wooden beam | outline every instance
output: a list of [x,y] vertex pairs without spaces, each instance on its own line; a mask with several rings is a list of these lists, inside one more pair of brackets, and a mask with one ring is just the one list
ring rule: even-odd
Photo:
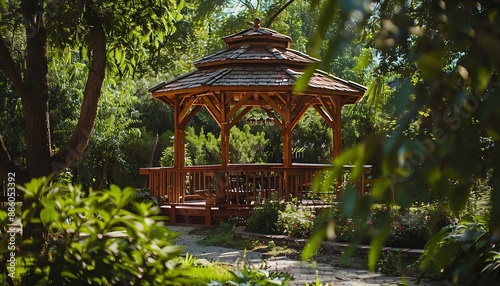
[[[220,106],[221,104],[220,97],[219,99],[220,94],[218,95],[215,91],[211,91],[210,94],[212,94],[214,98],[214,100],[215,102],[216,100],[215,105]],[[208,93],[207,96],[204,98],[208,97]]]
[[327,100],[323,97],[319,97],[319,100],[324,109],[324,110],[332,119],[335,118],[335,107],[332,102],[329,103],[332,103],[333,107],[329,105]]
[[182,127],[181,123],[179,119],[182,108],[180,105],[180,101],[176,99],[174,109],[174,168],[180,168],[184,167],[185,163],[184,153],[185,151],[184,143],[185,139],[185,131]]
[[332,129],[336,128],[335,127],[335,124],[334,119],[329,117],[329,115],[327,115],[321,107],[317,105],[313,105],[313,106],[325,121],[328,125],[329,124]]
[[284,97],[280,94],[276,92],[273,94],[283,103],[281,104],[286,104],[286,101]]
[[[296,117],[297,115],[306,104],[310,104],[314,98],[310,96],[301,96],[299,100],[298,98],[297,101],[292,111],[292,118]],[[291,101],[294,102],[294,100]],[[296,98],[295,96],[294,98]]]
[[[265,93],[261,93],[263,94],[260,94],[273,109],[274,110],[276,111],[281,118],[282,118],[286,117],[284,115],[286,112],[273,100]],[[289,104],[291,104],[290,102]]]
[[284,128],[282,129],[283,143],[283,149],[284,167],[292,167],[292,151],[291,120],[290,116],[291,116],[292,105],[291,100],[291,94],[287,92],[286,100],[287,104],[284,109],[282,119],[283,117],[283,122]]
[[212,101],[208,100],[207,101],[205,97],[205,102],[207,109],[212,116],[217,122],[220,126],[222,123],[220,106],[216,106]]
[[333,151],[334,158],[337,158],[340,154],[342,147],[342,139],[341,128],[342,124],[341,119],[341,108],[340,99],[337,98],[335,103],[335,125],[333,137],[334,137],[334,147]]
[[230,128],[228,125],[229,120],[227,116],[228,110],[226,103],[225,105],[226,99],[226,94],[221,92],[221,103],[219,107],[220,111],[220,118],[221,140],[221,163],[222,167],[226,167],[229,163],[229,148],[230,132]]
[[228,125],[230,129],[244,117],[253,107],[250,107],[248,106],[234,118],[232,120]]
[[179,119],[178,117],[179,123],[183,121],[184,117],[187,115],[194,103],[197,99],[196,97],[192,98],[189,98],[185,104],[180,106],[181,110],[179,114]]
[[236,113],[247,101],[253,94],[251,93],[246,93],[233,107],[227,114],[228,118],[232,118]]
[[203,107],[200,105],[198,105],[194,107],[188,115],[184,117],[182,121],[180,123],[180,127],[184,130],[187,125],[201,109]]
[[296,125],[300,120],[309,107],[308,105],[303,105],[301,109],[300,109],[297,114],[296,111],[295,109],[294,111],[295,115],[292,117],[291,126],[292,131]]
[[294,96],[292,102],[296,99],[298,101],[293,108],[291,115],[291,124],[292,124],[291,128],[293,129],[300,120],[309,107],[307,104],[311,102],[312,97],[304,95],[299,98],[298,100],[296,96]]

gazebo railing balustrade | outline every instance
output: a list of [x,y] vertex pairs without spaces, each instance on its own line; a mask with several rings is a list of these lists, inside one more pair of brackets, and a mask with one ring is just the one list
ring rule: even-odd
[[[320,194],[314,193],[311,188],[315,177],[323,172],[327,171],[328,165],[312,164],[295,164],[291,167],[285,167],[280,164],[231,164],[226,167],[218,166],[189,166],[178,169],[170,167],[142,168],[141,174],[148,175],[149,189],[152,195],[160,199],[163,204],[182,204],[203,202],[212,205],[232,204],[241,205],[252,205],[259,204],[263,199],[288,200],[295,198],[302,203],[328,201],[335,200],[338,195],[338,190],[337,186],[332,186],[329,192]],[[359,182],[360,194],[366,192],[367,180],[364,174]],[[364,166],[365,174],[370,174],[371,166]],[[345,166],[345,171],[349,172],[352,167]]]

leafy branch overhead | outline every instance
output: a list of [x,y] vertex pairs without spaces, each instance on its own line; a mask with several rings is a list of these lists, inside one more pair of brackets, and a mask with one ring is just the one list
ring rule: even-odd
[[[169,35],[175,32],[175,23],[180,20],[181,5],[175,1],[160,1],[145,3],[138,1],[126,2],[105,1],[98,4],[87,1],[61,1],[55,0],[34,2],[24,1],[13,1],[2,5],[3,14],[0,26],[2,33],[0,37],[0,69],[6,77],[17,95],[21,100],[24,113],[26,141],[25,159],[27,165],[17,168],[10,157],[7,147],[2,143],[1,155],[9,160],[2,160],[0,169],[3,175],[9,170],[16,170],[25,181],[32,177],[57,174],[81,156],[87,145],[92,131],[97,112],[105,71],[111,77],[116,76],[121,77],[134,74],[148,58],[146,55],[148,50],[159,48]],[[80,114],[73,132],[62,146],[57,146],[57,152],[54,152],[49,119],[49,102],[51,86],[58,83],[49,82],[48,67],[52,60],[48,58],[49,51],[56,60],[63,55],[77,58],[88,65],[88,75],[83,88]],[[26,53],[17,53],[21,49],[26,49]]]
[[[500,193],[499,170],[500,153],[498,142],[500,138],[500,85],[498,80],[500,39],[496,31],[500,22],[499,5],[484,1],[475,2],[445,1],[374,1],[364,6],[357,2],[329,1],[328,7],[340,7],[340,10],[325,9],[322,19],[327,19],[327,15],[340,11],[339,18],[346,30],[330,42],[330,49],[334,56],[343,43],[356,37],[374,52],[379,66],[373,72],[393,80],[389,84],[396,90],[383,111],[396,120],[397,124],[392,130],[382,130],[352,148],[334,161],[336,166],[353,163],[359,166],[381,157],[380,173],[371,198],[348,197],[358,205],[379,202],[392,202],[407,207],[413,195],[422,200],[430,200],[429,195],[450,206],[456,214],[463,209],[475,182],[474,178],[485,178],[492,187],[491,194],[492,218],[500,216]],[[500,221],[492,219],[488,222],[492,241],[500,241]],[[386,233],[381,229],[380,235],[373,240],[373,258],[377,257]],[[316,35],[317,39],[327,37],[320,28]],[[354,208],[355,212],[362,216],[362,208]],[[374,268],[376,259],[370,259],[370,266]],[[332,177],[341,173],[338,167]],[[321,21],[320,25],[331,24]]]

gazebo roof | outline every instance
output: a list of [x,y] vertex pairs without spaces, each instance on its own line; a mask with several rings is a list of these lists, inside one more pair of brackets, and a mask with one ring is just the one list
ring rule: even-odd
[[[170,105],[175,96],[182,96],[201,95],[205,93],[220,92],[292,92],[299,77],[303,75],[308,67],[312,64],[319,62],[319,60],[298,51],[289,48],[291,38],[269,29],[263,28],[256,22],[255,26],[223,38],[228,48],[193,62],[197,70],[167,82],[162,83],[150,89],[154,97]],[[323,71],[316,69],[309,80],[308,87],[303,93],[326,96],[341,96],[344,103],[354,103],[362,97],[366,89],[364,86],[335,77]]]

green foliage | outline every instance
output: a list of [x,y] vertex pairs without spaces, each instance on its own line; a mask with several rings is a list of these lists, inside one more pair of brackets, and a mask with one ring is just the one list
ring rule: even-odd
[[[268,141],[265,137],[264,131],[256,134],[251,133],[251,129],[248,125],[244,125],[241,130],[237,127],[232,127],[230,138],[230,163],[261,163],[267,161],[267,157],[265,152]],[[220,152],[220,134],[217,139],[211,132],[205,133],[202,126],[198,134],[194,126],[187,126],[185,134],[185,151],[186,165],[207,165],[220,164],[221,157]],[[160,162],[161,166],[173,166],[173,149],[170,145],[165,150]]]
[[276,226],[279,231],[284,234],[289,236],[298,237],[309,237],[314,228],[315,214],[313,209],[303,206],[296,205],[295,203],[287,202],[284,211],[279,211],[278,219],[276,222]]
[[193,256],[187,253],[184,257],[180,256],[176,258],[177,263],[181,263],[183,267],[191,268],[195,269],[189,273],[191,280],[189,285],[207,285],[215,281],[229,281],[232,279],[233,275],[231,271],[234,268],[230,265],[218,262],[210,263],[202,260],[198,260]]
[[[160,166],[165,167],[169,167],[173,166],[174,162],[174,151],[173,146],[167,146],[165,150],[162,157],[161,157],[159,162]],[[190,162],[190,160],[187,161]],[[188,165],[187,162],[186,165]]]
[[267,157],[264,151],[268,141],[264,136],[264,132],[253,134],[250,131],[250,126],[244,125],[242,130],[234,127],[230,130],[230,151],[229,157],[231,163],[238,163],[242,164],[247,163],[260,163],[267,162]]
[[262,205],[253,209],[252,214],[247,220],[247,230],[251,232],[261,233],[266,234],[275,234],[279,233],[276,223],[278,221],[280,212],[284,211],[286,205],[279,202],[272,201],[267,199]]
[[381,256],[377,263],[377,271],[380,272],[387,274],[394,275],[399,275],[397,276],[403,275],[403,272],[400,253],[397,253],[389,251],[387,252],[382,252]]
[[143,188],[139,188],[134,191],[131,197],[131,201],[124,207],[127,210],[136,214],[140,214],[139,213],[135,206],[136,203],[141,203],[151,205],[156,207],[160,207],[159,206],[158,198],[154,197],[149,190],[150,189]]
[[130,95],[138,88],[132,80],[123,80],[118,83],[111,80],[107,80],[102,91],[100,107],[97,116],[92,136],[87,149],[81,160],[77,161],[73,166],[74,172],[78,177],[77,181],[81,182],[87,187],[98,189],[109,187],[115,179],[115,177],[120,177],[123,169],[127,169],[126,160],[126,156],[123,150],[135,138],[141,138],[141,131],[133,126],[138,123],[138,114],[131,107],[138,104],[138,97]]
[[333,135],[331,127],[327,124],[315,110],[309,109],[304,115],[292,132],[293,145],[294,149],[303,149],[303,158],[293,160],[296,162],[319,163],[331,163],[333,144]]
[[449,216],[449,210],[443,207],[437,207],[434,205],[418,205],[405,210],[399,208],[382,205],[376,205],[371,208],[370,213],[366,219],[360,219],[356,217],[346,217],[339,211],[333,208],[331,218],[336,221],[335,231],[336,241],[343,242],[353,242],[357,241],[365,244],[369,244],[371,238],[387,224],[390,224],[388,235],[383,245],[390,247],[415,248],[420,249],[424,248],[431,236],[439,232],[441,228],[455,223],[453,218]]
[[226,222],[222,222],[217,226],[216,231],[198,243],[201,245],[211,246],[212,245],[225,247],[239,249],[249,249],[253,247],[255,243],[254,241],[243,239],[235,239],[234,232],[239,223],[240,217],[232,217]]
[[[112,185],[110,190],[92,191],[85,198],[80,188],[72,186],[49,185],[47,178],[33,180],[21,189],[26,199],[32,201],[32,205],[22,213],[22,224],[41,222],[49,237],[47,250],[41,253],[31,253],[23,251],[31,242],[19,240],[17,255],[18,269],[24,272],[21,285],[43,285],[48,282],[52,285],[120,285],[127,284],[148,285],[189,284],[189,268],[173,260],[180,253],[180,247],[170,244],[175,234],[166,228],[162,222],[165,218],[161,216],[159,208],[149,203],[133,202],[136,214],[125,209],[134,197],[134,190],[130,188],[121,189]],[[6,211],[1,210],[0,215],[2,241],[7,240],[9,234],[3,231],[8,223]],[[2,248],[2,255],[5,260],[6,249]]]
[[[86,34],[89,23],[82,19],[89,20],[89,9],[100,18],[106,31],[109,52],[108,69],[120,77],[131,75],[145,70],[144,66],[151,54],[156,55],[166,43],[163,42],[175,32],[175,22],[181,20],[180,12],[183,7],[183,2],[169,1],[151,1],[146,5],[139,1],[124,3],[109,1],[104,1],[97,5],[84,5],[79,1],[62,2],[58,1],[45,1],[48,36],[51,40],[52,45],[59,49],[70,48],[76,49],[81,48],[82,35]],[[84,53],[90,52],[83,48]]]
[[491,241],[488,227],[488,223],[483,217],[474,217],[473,219],[461,221],[459,224],[446,227],[429,242],[423,255],[421,267],[424,272],[433,270],[440,272],[452,281],[457,285],[494,285],[500,281],[500,244]]
[[205,134],[203,126],[197,136],[195,128],[191,126],[187,128],[185,135],[186,149],[186,158],[190,158],[192,165],[203,165],[220,164],[220,137],[218,140],[211,132]]
[[[498,181],[500,154],[498,143],[500,132],[496,123],[500,121],[500,91],[498,83],[499,57],[495,51],[500,45],[495,29],[500,21],[499,7],[490,3],[417,1],[376,1],[366,7],[360,2],[331,0],[317,23],[323,28],[318,29],[314,39],[326,38],[328,27],[340,24],[347,28],[342,34],[331,36],[328,58],[334,58],[345,44],[358,37],[376,54],[378,66],[373,71],[387,80],[397,78],[390,85],[396,89],[382,111],[387,113],[395,124],[392,128],[375,132],[345,152],[334,161],[333,178],[339,177],[345,164],[354,164],[359,168],[354,170],[352,178],[353,182],[361,175],[360,168],[364,164],[380,161],[377,167],[380,171],[370,197],[358,197],[349,193],[343,200],[348,207],[343,210],[344,214],[363,219],[367,217],[366,212],[374,203],[394,203],[407,209],[415,198],[428,203],[432,199],[447,203],[454,214],[459,215],[467,203],[476,181],[480,179],[488,186],[491,200],[491,218],[500,216],[500,185]],[[375,236],[371,255],[370,266],[372,270],[388,231],[381,231]],[[490,218],[488,222],[491,242],[498,243],[500,236],[500,220]],[[389,226],[394,223],[388,219],[384,225]],[[320,41],[315,41],[315,46],[320,47]],[[339,17],[329,17],[333,14]]]

